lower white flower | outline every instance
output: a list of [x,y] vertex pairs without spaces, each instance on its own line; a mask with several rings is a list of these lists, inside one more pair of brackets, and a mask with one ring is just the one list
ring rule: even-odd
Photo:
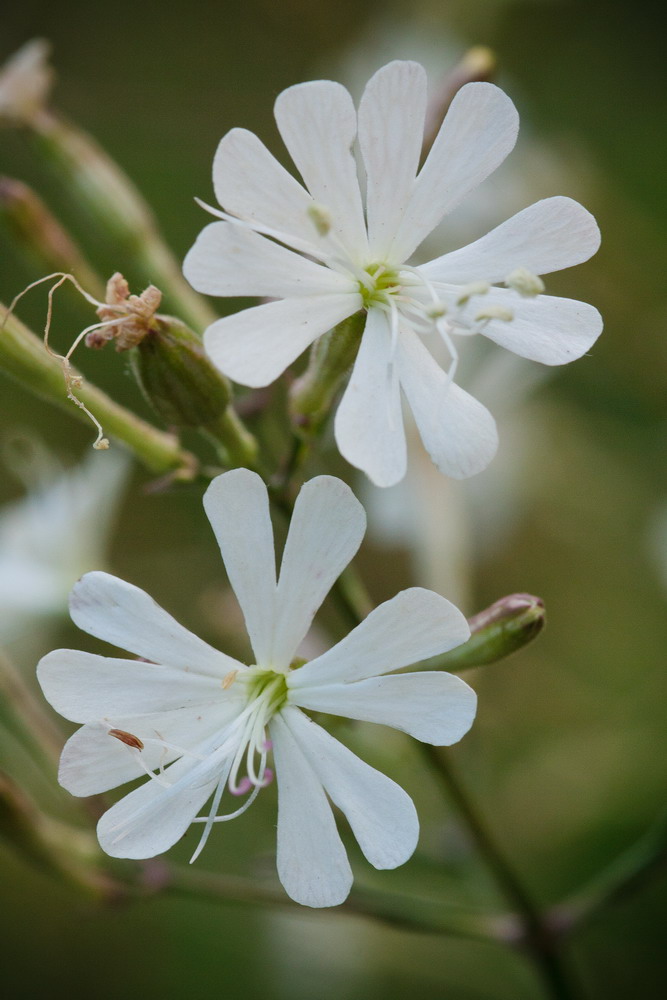
[[[352,874],[329,800],[343,812],[365,856],[377,869],[393,868],[405,862],[416,848],[419,826],[412,800],[397,784],[362,761],[302,712],[302,708],[392,726],[433,745],[449,745],[459,740],[471,726],[476,710],[476,695],[459,677],[437,671],[384,675],[457,646],[471,634],[464,616],[442,596],[419,588],[407,589],[377,608],[341,642],[303,666],[294,656],[326,594],[357,550],[365,530],[365,512],[346,484],[326,475],[307,482],[297,499],[277,581],[267,490],[258,475],[242,468],[220,475],[210,486],[203,501],[244,615],[256,663],[249,667],[219,652],[182,627],[141,590],[105,573],[87,573],[71,592],[71,615],[81,628],[142,658],[138,661],[58,649],[42,659],[37,672],[46,697],[63,716],[84,724],[69,740],[62,754],[59,781],[75,795],[100,793],[146,773],[150,778],[111,807],[99,821],[98,834],[103,850],[115,857],[149,858],[170,848],[194,821],[204,825],[195,860],[214,825],[241,814],[273,776],[266,762],[272,752],[278,787],[277,872],[288,894],[299,903],[316,907],[340,904],[351,890]],[[224,793],[248,796],[240,807],[219,815]]]
[[[458,362],[457,339],[480,333],[520,356],[552,366],[578,359],[592,346],[603,326],[598,311],[586,303],[545,295],[540,276],[583,262],[596,252],[601,237],[594,219],[581,205],[566,197],[546,198],[523,210],[474,243],[417,267],[407,263],[432,230],[504,161],[516,142],[519,117],[509,97],[491,83],[467,83],[456,95],[428,155],[420,169],[427,101],[425,72],[418,63],[395,61],[380,69],[367,84],[357,112],[346,88],[327,80],[291,86],[277,97],[274,112],[279,132],[303,180],[303,186],[284,169],[255,135],[237,127],[221,139],[213,166],[214,191],[224,210],[209,209],[222,220],[205,227],[184,261],[184,275],[198,291],[217,296],[261,296],[275,300],[213,322],[205,334],[205,346],[214,363],[232,380],[254,387],[269,385],[317,338],[360,310],[366,313],[365,327],[351,376],[335,417],[335,437],[342,455],[380,487],[396,484],[406,472],[406,449],[400,394],[407,399],[427,451],[442,473],[464,479],[486,468],[495,453],[498,439],[494,420],[485,407],[453,382]],[[438,365],[422,339],[442,339],[449,354],[448,372]],[[353,147],[357,139],[366,182],[360,185]]]

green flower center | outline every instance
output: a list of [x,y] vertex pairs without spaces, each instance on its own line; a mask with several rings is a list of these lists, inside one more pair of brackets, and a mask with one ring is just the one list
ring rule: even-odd
[[359,281],[359,289],[365,308],[380,304],[389,304],[390,296],[400,290],[399,271],[380,261],[366,266],[364,279]]
[[261,712],[266,722],[283,707],[287,700],[287,692],[286,673],[256,667],[247,672],[245,679],[247,685],[248,701],[257,704],[261,704]]

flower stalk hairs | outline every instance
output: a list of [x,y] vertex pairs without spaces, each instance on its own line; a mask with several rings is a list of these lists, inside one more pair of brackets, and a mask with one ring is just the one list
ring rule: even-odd
[[[445,475],[463,479],[484,469],[496,453],[496,424],[486,408],[455,384],[459,338],[479,333],[521,356],[554,366],[583,356],[599,335],[603,324],[596,308],[581,302],[545,295],[541,275],[583,262],[598,250],[599,232],[594,219],[581,205],[566,197],[547,198],[528,207],[474,243],[416,267],[409,261],[437,224],[500,165],[515,144],[518,128],[517,110],[502,90],[489,83],[471,82],[458,91],[421,169],[420,164],[427,104],[426,75],[419,63],[397,61],[384,66],[369,80],[356,113],[349,92],[336,82],[318,81],[292,86],[280,94],[274,107],[278,129],[304,184],[287,172],[253,133],[236,127],[223,137],[213,163],[214,190],[223,210],[208,209],[221,220],[207,225],[186,257],[183,273],[198,291],[217,296],[263,296],[273,300],[216,321],[205,332],[206,351],[223,373],[241,384],[258,387],[271,383],[313,342],[354,314],[366,315],[353,369],[335,417],[335,437],[342,455],[382,487],[399,482],[407,468],[401,402],[404,393],[431,459]],[[443,341],[450,358],[447,371],[440,367],[427,346],[435,337]],[[361,186],[354,154],[357,141],[366,181]]]
[[[443,597],[422,588],[407,589],[374,610],[355,630],[325,653],[305,664],[295,656],[325,595],[358,549],[366,526],[364,510],[344,482],[324,475],[305,483],[297,499],[277,579],[267,489],[255,473],[240,468],[217,477],[210,485],[203,501],[221,550],[229,578],[243,611],[255,662],[248,666],[207,645],[176,622],[143,591],[106,573],[89,573],[78,582],[71,595],[71,617],[84,631],[132,652],[139,660],[100,656],[73,650],[55,650],[41,660],[37,673],[47,699],[64,717],[84,725],[67,742],[61,758],[59,782],[76,796],[92,795],[146,775],[148,779],[110,808],[97,824],[102,848],[113,857],[148,858],[168,850],[195,822],[203,827],[192,861],[199,855],[214,825],[241,815],[274,776],[268,760],[272,754],[278,791],[277,867],[280,880],[291,899],[314,908],[340,904],[349,893],[353,877],[330,803],[342,810],[367,860],[378,869],[394,868],[408,860],[417,845],[419,826],[412,800],[395,782],[366,764],[305,714],[304,709],[392,726],[430,745],[452,745],[470,729],[476,710],[476,695],[461,678],[439,671],[396,674],[392,672],[460,645],[471,635],[465,617]],[[227,812],[220,809],[229,797],[234,805]]]

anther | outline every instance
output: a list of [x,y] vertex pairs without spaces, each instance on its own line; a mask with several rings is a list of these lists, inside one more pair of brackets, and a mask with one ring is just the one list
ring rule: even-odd
[[233,683],[238,673],[237,669],[231,671],[223,678],[222,682],[222,686],[223,690],[229,689]]
[[477,314],[475,321],[499,320],[509,322],[514,319],[514,311],[500,305],[489,305]]
[[128,746],[135,749],[140,750],[144,750],[144,743],[136,736],[128,732],[118,729],[110,729],[108,734]]
[[540,277],[524,268],[520,267],[512,271],[505,279],[504,284],[524,297],[534,297],[544,292],[545,288],[544,283]]
[[456,301],[459,306],[466,305],[472,296],[488,294],[490,287],[488,283],[482,281],[470,283],[462,288],[459,296]]
[[307,214],[313,223],[319,236],[323,237],[327,235],[331,229],[332,221],[330,212],[323,206],[313,202],[307,207]]

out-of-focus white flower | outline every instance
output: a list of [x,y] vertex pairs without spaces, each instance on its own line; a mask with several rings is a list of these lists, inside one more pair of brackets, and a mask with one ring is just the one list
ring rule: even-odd
[[[184,273],[196,289],[212,295],[259,295],[277,299],[214,322],[204,335],[208,354],[223,372],[240,383],[258,387],[271,383],[318,337],[359,310],[367,311],[366,325],[350,380],[335,418],[335,435],[341,453],[380,487],[400,482],[406,467],[406,447],[401,408],[401,390],[405,394],[427,451],[440,470],[456,479],[469,477],[487,467],[497,448],[496,426],[488,410],[453,382],[458,356],[453,337],[480,333],[524,357],[551,365],[575,360],[588,350],[603,328],[598,311],[588,304],[539,294],[540,276],[587,260],[599,247],[599,232],[593,216],[570,198],[554,197],[535,203],[470,245],[416,267],[406,262],[438,223],[502,162],[514,145],[518,129],[517,111],[502,90],[488,83],[468,83],[456,95],[423,167],[419,170],[426,106],[426,74],[417,62],[392,62],[377,72],[367,84],[357,114],[346,88],[326,80],[293,86],[278,96],[274,110],[279,130],[304,182],[305,188],[284,170],[254,134],[235,128],[222,139],[215,158],[213,176],[216,195],[225,211],[210,210],[224,220],[207,225],[185,259]],[[422,336],[441,339],[449,352],[449,371],[443,370],[422,342]],[[366,175],[365,209],[352,148],[357,135]]]
[[95,453],[71,470],[40,469],[38,461],[32,471],[33,484],[24,498],[0,509],[0,642],[7,642],[25,633],[36,619],[66,614],[69,593],[74,580],[93,567],[105,564],[109,530],[129,470],[130,459],[117,449],[103,455]]
[[[377,868],[393,868],[407,861],[416,847],[419,825],[412,801],[398,785],[363,762],[302,712],[303,708],[392,726],[430,744],[445,745],[458,741],[472,724],[476,706],[475,693],[458,677],[437,671],[383,676],[463,643],[471,633],[463,615],[440,595],[418,588],[404,591],[376,609],[341,642],[305,665],[294,657],[325,595],[357,550],[365,529],[365,512],[345,483],[324,475],[305,484],[297,499],[277,581],[267,490],[258,475],[242,468],[219,476],[208,489],[204,502],[245,619],[256,662],[248,667],[211,647],[183,628],[141,590],[104,573],[89,573],[72,590],[71,617],[81,628],[144,659],[140,662],[68,650],[53,651],[40,662],[39,678],[47,698],[63,716],[85,725],[65,745],[59,781],[76,796],[101,792],[146,773],[151,779],[120,800],[99,820],[98,837],[104,850],[117,857],[147,858],[169,849],[194,821],[205,823],[195,860],[214,825],[242,813],[272,777],[266,759],[272,750],[278,782],[278,874],[288,894],[299,903],[317,907],[335,905],[347,898],[353,875],[327,797],[343,811],[367,859]],[[239,809],[217,815],[226,788],[233,795],[250,795]],[[196,816],[210,798],[207,816]]]

